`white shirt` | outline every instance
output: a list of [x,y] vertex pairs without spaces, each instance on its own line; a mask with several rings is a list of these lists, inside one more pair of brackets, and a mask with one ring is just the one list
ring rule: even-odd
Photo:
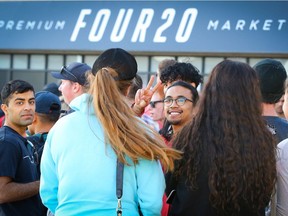
[[276,215],[279,216],[287,216],[288,214],[288,139],[285,139],[278,144],[278,148],[277,171],[277,200]]

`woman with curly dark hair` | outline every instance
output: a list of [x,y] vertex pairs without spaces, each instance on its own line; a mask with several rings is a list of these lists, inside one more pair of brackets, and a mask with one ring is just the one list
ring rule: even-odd
[[215,66],[204,89],[198,104],[198,110],[194,120],[184,127],[176,137],[173,146],[184,152],[182,160],[177,161],[174,173],[166,174],[166,193],[169,194],[172,190],[176,191],[170,210],[169,215],[194,216],[230,216],[237,215],[246,216],[265,215],[265,207],[269,202],[274,187],[276,176],[275,142],[261,115],[261,96],[257,76],[255,72],[248,64],[229,60],[225,60]]

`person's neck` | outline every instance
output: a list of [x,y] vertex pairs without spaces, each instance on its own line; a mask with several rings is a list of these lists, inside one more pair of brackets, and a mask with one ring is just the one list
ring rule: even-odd
[[275,110],[274,104],[262,103],[262,116],[278,116]]
[[50,129],[51,129],[54,124],[45,124],[43,125],[39,125],[35,126],[35,134],[37,134],[48,133]]
[[181,130],[182,126],[183,125],[172,125],[173,132],[173,136],[174,136]]

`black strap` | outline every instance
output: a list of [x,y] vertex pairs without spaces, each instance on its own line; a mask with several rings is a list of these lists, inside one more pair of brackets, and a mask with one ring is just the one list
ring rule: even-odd
[[118,199],[118,202],[116,210],[117,216],[122,216],[122,210],[121,199],[123,192],[123,178],[124,164],[117,159],[116,174],[116,195]]
[[124,164],[117,159],[116,177],[116,195],[118,199],[121,199],[123,192],[123,178]]

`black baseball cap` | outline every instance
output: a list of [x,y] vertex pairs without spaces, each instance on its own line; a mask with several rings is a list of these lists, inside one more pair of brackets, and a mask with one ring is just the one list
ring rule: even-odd
[[118,74],[118,80],[130,80],[134,78],[136,76],[138,68],[137,63],[135,57],[126,51],[120,48],[112,48],[105,51],[98,57],[94,63],[93,67],[92,72],[94,75],[101,69],[107,67],[114,69]]

